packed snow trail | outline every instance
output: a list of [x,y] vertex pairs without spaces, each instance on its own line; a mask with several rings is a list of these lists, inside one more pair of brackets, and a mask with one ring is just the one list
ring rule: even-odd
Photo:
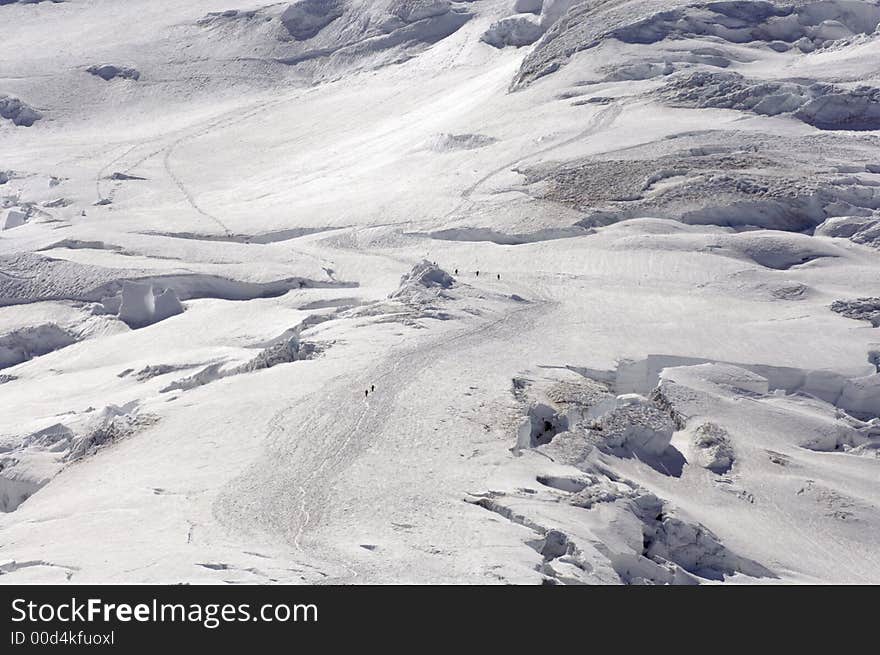
[[[357,502],[357,497],[336,497],[340,478],[366,451],[395,452],[385,441],[400,433],[399,425],[418,419],[406,437],[427,450],[431,447],[423,433],[430,431],[430,417],[436,416],[437,405],[448,398],[439,397],[433,370],[439,362],[479,360],[482,352],[500,348],[515,350],[518,343],[528,343],[539,323],[557,306],[554,301],[531,297],[529,301],[488,322],[470,318],[472,325],[419,346],[392,352],[379,367],[364,372],[361,378],[345,383],[339,381],[303,402],[280,411],[269,421],[268,452],[220,494],[214,510],[224,524],[240,529],[272,532],[287,539],[312,562],[322,562],[326,568],[328,552],[336,552],[335,562],[353,578],[358,575],[358,567],[340,556],[336,545],[311,536],[324,528],[338,529],[343,516],[338,513],[339,506]],[[425,503],[393,510],[411,512],[413,521],[424,520]],[[404,404],[399,400],[402,393],[422,399],[423,405]],[[375,481],[376,486],[394,485],[394,480],[382,476]],[[409,466],[389,453],[389,462],[403,468]],[[364,399],[363,388],[375,383],[376,391]],[[333,575],[325,581],[345,582],[346,576]],[[298,415],[305,403],[311,408],[305,416]],[[453,394],[464,390],[454,385],[446,388]],[[468,508],[453,506],[450,511],[463,512]],[[534,290],[518,289],[521,296]],[[402,498],[407,492],[397,490]],[[360,581],[376,581],[370,577]]]

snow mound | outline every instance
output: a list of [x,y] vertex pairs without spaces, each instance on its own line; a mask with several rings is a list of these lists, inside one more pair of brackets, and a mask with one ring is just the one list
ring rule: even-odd
[[300,0],[289,5],[281,15],[280,20],[284,27],[293,38],[299,40],[306,40],[312,38],[320,31],[343,14],[343,4],[341,0]]
[[504,18],[490,25],[481,37],[482,41],[496,48],[502,48],[508,46],[520,47],[533,44],[542,36],[544,31],[540,23],[532,15],[523,15]]
[[867,297],[851,300],[838,300],[833,302],[830,307],[832,311],[852,319],[869,321],[873,327],[880,327],[880,297]]
[[764,232],[741,233],[722,238],[717,241],[722,248],[735,256],[750,260],[764,267],[779,270],[786,270],[821,258],[836,257],[842,255],[836,248],[817,241],[808,236],[799,234]]
[[136,81],[140,78],[140,72],[132,67],[126,67],[109,64],[91,65],[85,71],[100,78],[106,81],[110,81],[116,78],[124,79],[128,79]]
[[400,299],[412,302],[432,300],[454,285],[455,281],[453,277],[436,265],[426,260],[422,260],[414,266],[410,272],[402,276],[399,288],[388,296],[393,299]]
[[3,94],[0,94],[0,117],[10,120],[17,126],[29,127],[42,118],[42,114],[25,103],[18,98]]
[[181,313],[185,310],[173,289],[165,289],[159,290],[149,284],[142,284],[124,280],[122,287],[120,303],[118,314],[118,318],[134,329],[144,327]]

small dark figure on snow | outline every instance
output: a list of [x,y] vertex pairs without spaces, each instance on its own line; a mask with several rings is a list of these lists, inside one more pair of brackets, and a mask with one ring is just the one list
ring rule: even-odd
[[365,398],[367,398],[369,393],[369,390],[365,390]]
[[500,280],[500,274],[501,273],[497,274],[497,279]]
[[375,385],[371,383],[370,392],[374,392],[375,390]]
[[457,275],[459,274],[457,267],[454,271],[454,274]]
[[479,277],[479,270],[477,270],[476,273],[476,277]]

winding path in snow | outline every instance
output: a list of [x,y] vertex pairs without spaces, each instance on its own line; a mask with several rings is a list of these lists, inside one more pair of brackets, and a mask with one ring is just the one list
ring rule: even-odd
[[[405,431],[407,440],[422,440],[427,448],[432,437],[424,432],[440,401],[434,372],[440,362],[479,360],[484,349],[503,347],[512,349],[529,340],[537,325],[556,305],[555,301],[535,297],[535,290],[516,289],[519,294],[532,296],[529,302],[510,301],[509,310],[492,319],[467,318],[465,325],[438,338],[421,339],[403,353],[395,350],[385,356],[375,368],[356,380],[338,380],[307,398],[276,413],[269,422],[266,453],[220,493],[213,512],[226,526],[274,534],[286,540],[306,561],[319,563],[331,572],[325,581],[351,582],[360,576],[358,565],[347,560],[332,543],[325,543],[318,534],[324,529],[344,529],[346,518],[335,511],[338,507],[359,502],[359,498],[340,495],[340,479],[368,451],[386,451],[396,467],[407,467],[391,441]],[[367,384],[376,384],[376,391],[365,399],[363,389]],[[397,485],[396,480],[379,477],[375,484]],[[425,507],[416,504],[405,509],[418,515]],[[418,398],[423,407],[401,399],[405,391],[408,399]],[[417,425],[402,427],[415,418]]]

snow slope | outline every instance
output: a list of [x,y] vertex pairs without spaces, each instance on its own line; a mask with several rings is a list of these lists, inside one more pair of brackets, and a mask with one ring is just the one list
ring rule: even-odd
[[876,1],[708,2],[640,0],[302,0],[292,3],[71,0],[0,3],[0,21],[11,26],[0,43],[0,543],[0,582],[521,583],[879,583],[880,341],[877,331],[880,204],[880,6]]

